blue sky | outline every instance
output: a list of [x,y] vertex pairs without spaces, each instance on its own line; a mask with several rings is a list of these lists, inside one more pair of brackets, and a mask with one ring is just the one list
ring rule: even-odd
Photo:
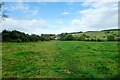
[[116,28],[118,27],[117,22],[118,15],[117,12],[118,6],[117,8],[117,3],[105,2],[66,2],[6,2],[2,10],[6,10],[8,15],[9,15],[9,18],[4,21],[3,24],[2,30],[5,29],[14,30],[14,29],[25,32],[30,34],[34,33],[36,34],[40,34],[45,33],[43,34],[49,33],[47,34],[51,33],[56,34],[64,32],[69,32],[84,31],[88,31],[108,29]]
[[[17,19],[24,18],[22,19],[26,18],[26,16],[29,18],[34,18],[38,19],[40,18],[49,20],[53,19],[62,18],[68,17],[72,18],[76,17],[80,17],[79,13],[77,13],[81,10],[83,10],[87,8],[88,7],[85,7],[81,6],[82,2],[68,3],[70,2],[66,3],[68,2],[45,2],[47,3],[43,2],[23,2],[22,5],[28,5],[23,7],[29,8],[28,12],[22,9],[21,10],[17,9],[16,9],[13,11],[9,11],[9,15],[14,18],[19,18]],[[20,3],[16,2],[9,2],[5,4],[8,6],[6,7],[10,7],[10,8],[14,6],[14,7],[18,6],[16,5]],[[33,12],[37,10],[36,14],[35,14],[31,16],[32,13],[29,13],[29,10],[33,10]],[[65,13],[63,12],[68,12],[69,15],[63,15],[60,13]]]

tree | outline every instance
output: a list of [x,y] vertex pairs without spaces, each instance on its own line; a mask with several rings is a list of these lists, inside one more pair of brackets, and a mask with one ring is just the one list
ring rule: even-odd
[[98,38],[97,40],[96,38],[96,41],[101,42],[102,40]]
[[30,41],[39,41],[40,40],[40,36],[35,34],[31,34],[33,35],[30,35]]
[[84,37],[88,36],[85,34],[80,35],[83,37]]
[[58,35],[60,41],[61,39],[62,41],[65,40],[65,36],[69,34],[67,33],[62,33]]
[[2,32],[2,40],[5,42],[26,42],[33,41],[37,41],[41,40],[41,37],[40,36],[35,34],[29,35],[19,31],[15,30],[12,31],[4,30]]
[[51,39],[50,35],[48,34],[41,34],[41,41],[50,41]]
[[4,4],[3,2],[0,2],[0,14],[1,12],[0,17],[3,19],[8,18],[7,11],[5,10],[3,10]]
[[115,40],[115,36],[113,35],[108,35],[107,37],[107,41],[114,41]]
[[80,41],[85,41],[85,37],[84,36],[80,36],[75,38],[77,39],[75,40]]
[[83,34],[77,37],[76,38],[77,41],[85,41],[86,37],[86,36],[87,35]]
[[74,40],[74,37],[70,34],[69,34],[65,36],[64,39],[65,40]]

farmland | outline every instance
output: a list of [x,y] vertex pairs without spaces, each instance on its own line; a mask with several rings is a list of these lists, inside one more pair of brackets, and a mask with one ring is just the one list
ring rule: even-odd
[[120,34],[120,30],[114,29],[108,29],[108,30],[94,31],[88,31],[86,32],[73,34],[73,36],[77,37],[82,35],[86,35],[87,38],[85,39],[92,39],[90,38],[95,39],[107,40],[107,36],[110,35],[119,36]]
[[41,42],[27,42],[19,43],[3,42],[2,45],[2,77],[5,78],[113,78],[118,77],[118,42],[94,42],[74,41],[47,41]]

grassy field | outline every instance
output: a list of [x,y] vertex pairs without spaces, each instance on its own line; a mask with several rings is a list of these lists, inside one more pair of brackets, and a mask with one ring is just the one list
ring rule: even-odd
[[84,35],[91,37],[89,38],[85,38],[88,39],[92,39],[90,38],[96,39],[107,40],[107,36],[110,35],[114,35],[115,36],[119,35],[120,31],[114,30],[116,31],[109,31],[109,33],[106,32],[108,31],[90,31],[76,34],[72,34],[76,37],[80,36],[84,34],[86,34]]
[[15,77],[20,78],[64,78],[113,78],[117,76],[118,76],[118,42],[89,42],[71,41],[53,41],[49,42],[39,42],[19,43],[2,43],[2,64],[3,68],[2,75],[3,78],[11,78]]

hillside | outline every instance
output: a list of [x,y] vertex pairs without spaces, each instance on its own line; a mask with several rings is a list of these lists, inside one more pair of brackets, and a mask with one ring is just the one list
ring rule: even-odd
[[120,40],[120,30],[118,29],[110,29],[112,30],[108,29],[110,30],[95,31],[79,32],[63,33],[55,35],[57,34],[44,34],[38,35],[34,34],[28,35],[30,34],[24,34],[26,33],[15,30],[11,31],[5,30],[2,31],[2,41],[5,42],[3,41],[8,42],[27,42],[42,41],[47,41],[54,40],[69,41],[73,40],[76,41],[106,41],[108,40],[108,36],[112,36],[113,38],[114,39],[108,41]]
[[[101,31],[87,31],[87,32],[82,32],[82,33],[75,33],[75,34],[72,34],[74,37],[78,37],[79,36],[85,35],[87,39],[91,39],[92,38],[92,39],[102,39],[102,40],[106,40],[108,35],[114,35],[115,37],[120,37],[120,29],[108,29],[108,30],[101,30]],[[71,34],[71,33],[70,34]]]

